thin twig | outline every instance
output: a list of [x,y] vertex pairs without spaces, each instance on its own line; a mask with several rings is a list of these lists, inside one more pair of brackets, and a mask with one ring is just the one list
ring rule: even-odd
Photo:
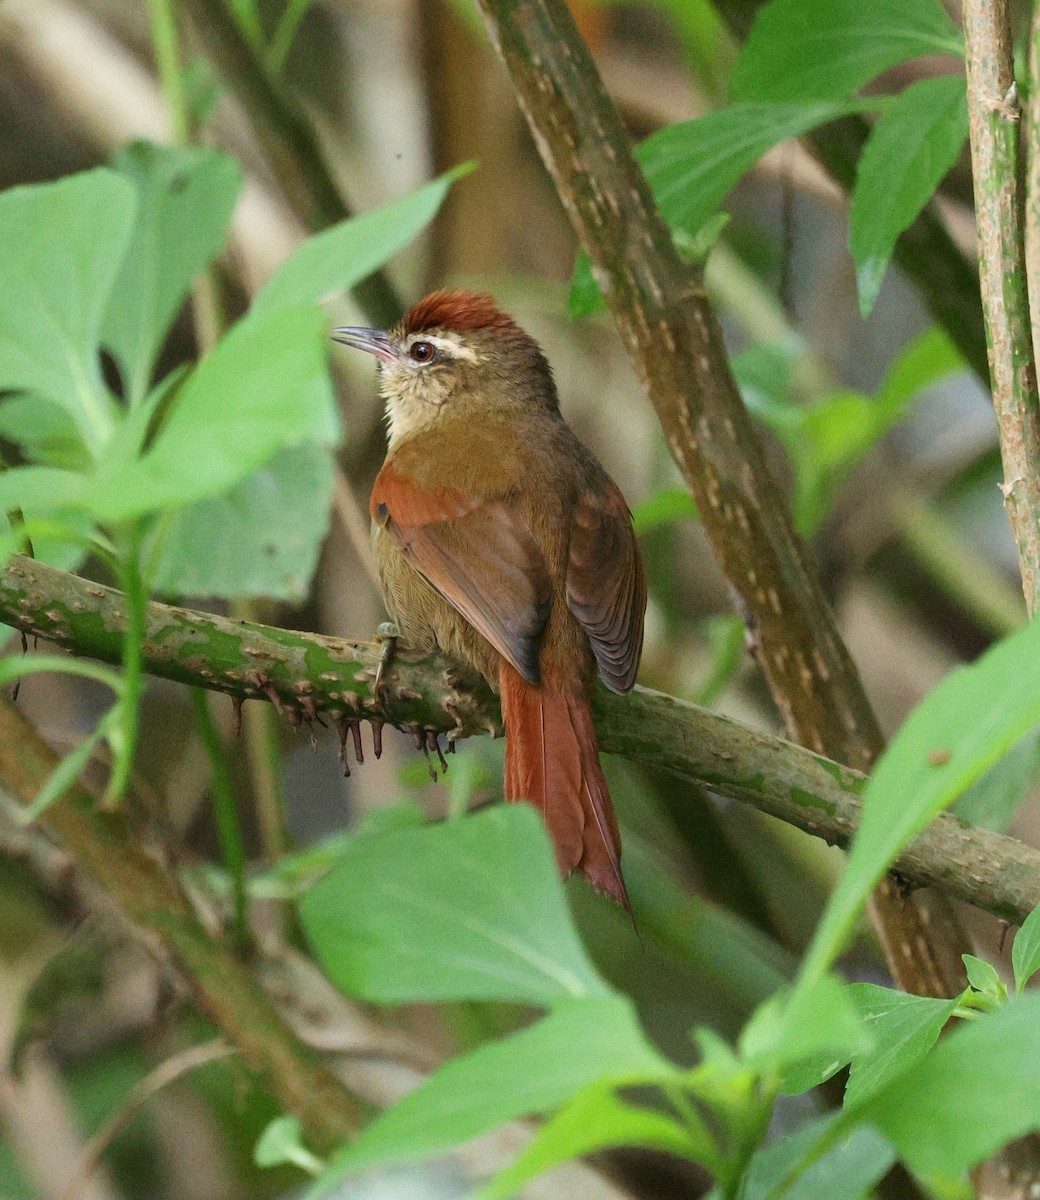
[[[399,647],[388,687],[376,698],[372,686],[382,646],[234,621],[209,614],[153,603],[148,606],[144,664],[150,674],[244,698],[277,698],[284,705],[462,736],[501,730],[497,698],[477,679],[457,688],[443,659]],[[641,688],[622,698],[600,688],[594,696],[594,716],[603,749],[702,784],[836,844],[847,846],[858,824],[862,773],[682,700]],[[909,885],[936,888],[1011,921],[1021,921],[1040,901],[1040,851],[944,815],[931,825],[897,860],[895,870]],[[120,593],[28,559],[14,558],[0,573],[0,619],[82,654],[119,663],[126,608]],[[3,729],[0,725],[0,769],[3,762]]]
[[121,1105],[108,1118],[86,1145],[84,1155],[67,1187],[62,1194],[61,1200],[78,1200],[104,1153],[115,1138],[147,1103],[159,1092],[185,1075],[202,1066],[234,1056],[238,1052],[221,1037],[199,1046],[194,1046],[171,1056],[136,1083]]

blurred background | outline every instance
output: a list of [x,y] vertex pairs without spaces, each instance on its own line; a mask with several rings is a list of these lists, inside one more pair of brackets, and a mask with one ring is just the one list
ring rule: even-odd
[[[227,0],[245,44],[263,45],[270,88],[315,134],[323,159],[353,211],[365,213],[470,158],[480,166],[454,186],[432,229],[389,266],[386,287],[329,306],[331,324],[368,323],[444,284],[487,290],[541,341],[555,370],[566,417],[623,488],[641,529],[651,591],[641,683],[711,706],[772,732],[783,732],[719,573],[608,315],[572,318],[567,302],[576,242],[475,11],[466,0]],[[996,432],[986,392],[971,371],[956,368],[876,420],[877,397],[895,362],[932,328],[912,286],[893,268],[870,320],[859,319],[844,195],[798,144],[770,152],[729,198],[730,220],[709,260],[707,278],[775,469],[792,492],[850,648],[887,732],[955,664],[1024,620],[1012,540],[1002,506]],[[252,1166],[252,1143],[276,1110],[215,1047],[210,1061],[196,1049],[213,1035],[115,917],[78,886],[60,852],[5,824],[0,838],[0,1006],[0,1182],[0,1197],[158,1197],[193,1200],[285,1194],[298,1176]],[[621,913],[573,880],[567,888],[583,933],[604,973],[636,999],[648,1030],[670,1053],[690,1060],[694,1024],[730,1035],[793,968],[841,862],[838,851],[742,806],[616,761],[607,765],[624,829],[627,875],[641,929],[635,938]],[[142,0],[5,0],[0,7],[0,187],[50,180],[103,163],[130,140],[174,138],[152,46],[153,9]],[[236,738],[230,702],[211,697],[258,874],[258,919],[274,944],[294,945],[268,864],[406,798],[435,814],[500,796],[501,742],[468,743],[436,783],[407,736],[387,730],[384,756],[343,775],[334,735],[293,730],[266,705],[246,705],[244,732]],[[272,155],[272,121],[195,2],[174,5],[198,140],[240,161],[247,180],[217,277],[217,310],[230,320],[323,216],[292,181],[300,166]],[[322,485],[320,556],[287,570],[282,584],[238,596],[180,593],[186,603],[291,627],[368,639],[383,618],[367,552],[367,491],[383,457],[381,413],[371,363],[340,349],[331,352],[343,423],[339,478]],[[584,3],[571,5],[634,139],[722,105],[737,43],[708,0]],[[520,1014],[487,1004],[364,1013],[333,996],[291,949],[281,956],[308,1039],[353,1063],[373,1098],[394,1096],[421,1069],[516,1023]],[[211,770],[185,690],[153,681],[148,690],[135,794],[186,869],[212,885],[219,852],[211,811]],[[92,728],[99,697],[76,680],[34,677],[18,701],[61,752]],[[699,1196],[702,1182],[652,1155],[614,1156],[611,1186],[589,1173],[574,1175],[567,1195]],[[967,798],[964,815],[1001,829],[1040,771],[1035,738]],[[467,1162],[366,1180],[347,1195],[396,1198],[464,1195]],[[969,257],[974,237],[966,160],[943,185],[942,218]],[[165,367],[194,358],[205,343],[204,322],[184,312],[165,351]],[[848,964],[858,978],[885,979],[881,957],[866,932]],[[874,87],[894,91],[944,65],[922,60],[884,76]],[[998,953],[997,923],[968,914],[984,954]],[[1013,832],[1030,839],[1034,813],[1024,805]]]

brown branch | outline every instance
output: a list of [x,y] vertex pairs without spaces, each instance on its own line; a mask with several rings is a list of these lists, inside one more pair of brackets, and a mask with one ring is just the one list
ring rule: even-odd
[[[769,685],[792,733],[808,747],[859,768],[867,769],[882,749],[881,733],[824,595],[814,564],[792,525],[784,497],[772,477],[730,371],[721,330],[698,271],[682,263],[633,156],[628,138],[563,0],[480,0],[491,38],[507,68],[537,144],[616,321],[623,340],[654,405],[674,457],[701,512],[704,529],[737,596]],[[874,913],[891,971],[902,987],[925,994],[952,995],[961,980],[960,950],[965,943],[950,912],[920,915],[887,884],[878,891]]]
[[[244,1060],[288,1112],[295,1114],[315,1146],[328,1151],[358,1130],[362,1107],[322,1063],[320,1057],[297,1039],[246,968],[201,925],[183,888],[161,864],[161,852],[126,811],[102,812],[95,797],[77,784],[40,819],[46,828],[57,837],[145,937],[145,941],[157,956],[185,974],[201,1007],[240,1052]],[[59,759],[17,708],[0,701],[0,775],[5,791],[21,805],[30,805]]]
[[1019,155],[1019,120],[1021,113],[1013,72],[1013,50],[1007,0],[965,0],[963,7],[966,48],[970,138],[979,240],[982,294],[989,353],[992,396],[998,424],[1005,479],[1002,489],[1016,544],[1027,605],[1032,614],[1040,596],[1040,404],[1033,353],[1025,259]]
[[[155,603],[148,606],[144,668],[156,676],[220,691],[238,700],[270,699],[298,721],[324,714],[461,736],[501,730],[498,700],[480,680],[458,681],[443,659],[400,648],[383,694],[375,698],[371,687],[380,652],[378,645],[274,628]],[[858,825],[862,774],[802,748],[670,696],[639,688],[624,698],[600,688],[594,696],[595,725],[604,749],[741,801],[834,844],[847,846]],[[1040,851],[944,815],[931,825],[898,859],[894,870],[908,886],[934,888],[1018,923],[1040,902]],[[14,558],[0,572],[0,620],[84,655],[119,664],[126,619],[122,594],[28,559]]]

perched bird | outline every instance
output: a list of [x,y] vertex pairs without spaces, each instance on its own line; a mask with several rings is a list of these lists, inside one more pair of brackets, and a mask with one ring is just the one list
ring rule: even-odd
[[587,692],[596,671],[610,689],[623,694],[633,687],[641,651],[646,595],[643,569],[627,505],[618,488],[562,418],[551,369],[537,343],[486,295],[441,290],[420,301],[389,332],[350,326],[333,331],[335,339],[376,356],[389,428],[388,454],[371,493],[373,543],[385,602],[406,643],[425,650],[435,648],[476,668],[500,693],[506,732],[505,797],[530,802],[542,812],[563,876],[575,870],[627,908],[618,826],[600,763]]

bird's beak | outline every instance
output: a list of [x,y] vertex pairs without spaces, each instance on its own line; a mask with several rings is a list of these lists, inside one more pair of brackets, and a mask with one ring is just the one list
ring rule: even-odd
[[332,330],[333,340],[371,354],[385,362],[396,362],[399,354],[387,331],[361,327],[339,327]]

